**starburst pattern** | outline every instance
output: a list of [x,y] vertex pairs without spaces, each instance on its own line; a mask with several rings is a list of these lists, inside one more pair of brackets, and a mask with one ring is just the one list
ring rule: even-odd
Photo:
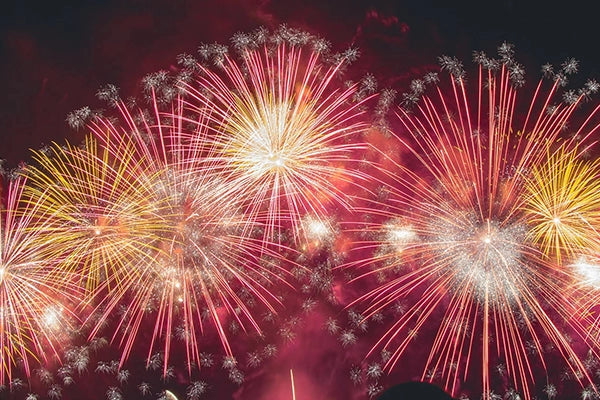
[[576,151],[567,152],[563,146],[559,151],[549,155],[548,160],[540,166],[534,166],[531,178],[526,185],[528,195],[525,207],[530,227],[529,234],[534,242],[538,242],[540,247],[545,254],[554,256],[559,264],[566,256],[568,260],[582,251],[593,252],[600,250],[600,235],[597,229],[600,223],[600,164],[597,160],[589,161],[581,159]]
[[25,191],[27,196],[40,205],[36,210],[36,220],[45,221],[46,226],[35,228],[45,231],[55,246],[62,250],[56,256],[59,261],[56,268],[61,273],[76,273],[87,291],[92,294],[100,284],[107,282],[111,285],[120,285],[122,280],[138,280],[135,265],[148,263],[155,251],[161,232],[167,229],[161,211],[162,203],[149,201],[152,195],[149,191],[148,174],[142,157],[137,158],[133,142],[123,139],[114,145],[111,136],[106,136],[105,146],[99,146],[96,138],[88,137],[81,148],[69,145],[63,147],[55,145],[46,151],[33,153],[35,164],[28,166],[26,172],[31,180]]
[[201,120],[211,132],[208,143],[202,143],[210,148],[211,154],[205,161],[218,166],[241,195],[249,201],[244,206],[249,215],[265,224],[269,236],[287,222],[299,229],[299,221],[305,213],[310,213],[319,219],[327,215],[327,204],[334,203],[349,209],[349,197],[344,189],[350,184],[360,184],[364,178],[353,165],[356,151],[364,148],[359,136],[366,128],[360,106],[367,94],[372,92],[371,85],[360,91],[357,84],[345,89],[335,82],[338,72],[351,61],[352,55],[330,56],[334,63],[329,67],[326,62],[327,55],[305,47],[316,40],[309,35],[305,36],[287,28],[282,28],[271,38],[275,43],[239,39],[234,41],[241,55],[241,62],[224,53],[220,72],[200,66],[201,72],[194,83],[183,87],[187,96],[186,107],[190,112],[207,113],[208,117]]
[[[67,340],[74,315],[71,310],[78,292],[70,274],[54,275],[52,265],[54,250],[43,237],[44,229],[31,229],[34,217],[41,204],[24,201],[23,195],[26,179],[19,178],[7,184],[5,207],[0,208],[0,384],[4,384],[6,378],[11,378],[13,369],[17,363],[22,363],[28,377],[31,373],[32,363],[46,363],[55,360],[63,343]],[[47,228],[49,221],[36,222],[43,228]]]
[[[321,345],[331,361],[348,363],[342,369],[352,391],[374,399],[394,379],[415,375],[403,360],[421,360],[420,380],[439,383],[456,395],[498,399],[556,398],[565,387],[583,398],[598,398],[595,380],[599,375],[600,247],[596,228],[600,225],[599,164],[594,154],[598,112],[576,114],[600,87],[594,80],[575,90],[565,87],[580,65],[576,59],[542,67],[544,77],[521,109],[521,91],[529,90],[523,66],[517,63],[512,44],[502,43],[495,59],[477,51],[472,57],[479,66],[479,79],[467,83],[467,66],[456,57],[439,57],[441,69],[451,75],[448,81],[431,71],[408,85],[394,119],[388,113],[397,96],[394,88],[381,88],[372,73],[356,81],[349,67],[361,53],[355,46],[334,54],[328,41],[288,26],[234,34],[229,46],[216,43],[199,45],[197,55],[181,54],[170,68],[143,77],[140,97],[123,101],[116,85],[105,85],[95,94],[110,110],[84,107],[68,115],[66,123],[88,135],[80,146],[53,144],[33,152],[33,161],[5,175],[11,177],[0,218],[0,397],[68,399],[95,378],[105,386],[98,393],[106,398],[196,399],[223,395],[252,396],[255,380],[316,336],[298,367],[298,384],[306,383],[308,369]],[[371,335],[380,335],[365,360],[365,345]]]
[[188,362],[200,362],[200,339],[206,330],[206,320],[210,321],[227,354],[232,355],[226,324],[227,320],[258,333],[262,330],[251,309],[254,304],[261,305],[272,312],[280,301],[271,291],[270,286],[276,282],[286,284],[286,269],[280,265],[285,249],[279,245],[280,255],[269,249],[269,244],[255,234],[261,227],[241,213],[237,197],[232,195],[228,181],[220,173],[199,162],[199,155],[205,149],[196,147],[184,136],[182,99],[175,100],[171,109],[160,113],[157,99],[153,98],[155,118],[140,110],[131,111],[122,104],[117,105],[124,123],[120,126],[100,116],[90,126],[105,151],[119,159],[136,160],[140,167],[136,169],[137,180],[143,183],[145,203],[160,221],[152,233],[157,237],[152,246],[146,246],[144,250],[151,258],[136,268],[135,278],[112,290],[106,287],[96,306],[101,315],[90,335],[98,335],[105,321],[112,319],[115,310],[126,304],[127,308],[122,310],[113,340],[117,338],[123,349],[121,365],[139,341],[141,327],[149,319],[154,320],[152,334],[148,349],[148,359],[159,348],[164,349],[163,372],[167,371],[173,336],[182,338]]
[[[536,220],[531,232],[524,209],[527,197],[526,183],[549,178],[529,178],[531,171],[540,171],[552,143],[562,139],[564,129],[583,96],[576,101],[549,107],[556,96],[559,83],[555,81],[544,97],[541,80],[522,120],[518,117],[517,87],[524,85],[522,66],[516,64],[510,45],[499,48],[500,60],[493,60],[480,53],[475,60],[480,63],[476,103],[472,104],[468,95],[462,63],[454,58],[441,58],[441,66],[451,74],[450,89],[437,84],[434,95],[422,94],[418,103],[411,103],[397,112],[401,127],[394,133],[404,154],[400,163],[390,153],[382,156],[391,167],[383,174],[389,183],[389,200],[373,204],[364,210],[381,222],[366,223],[372,237],[359,249],[373,248],[372,256],[358,263],[377,265],[363,276],[378,275],[378,285],[358,300],[368,302],[365,318],[388,308],[403,298],[414,299],[406,312],[394,321],[370,352],[382,347],[392,352],[385,368],[392,369],[406,353],[414,338],[431,324],[436,326],[433,342],[424,366],[422,379],[432,380],[440,374],[445,387],[455,393],[473,375],[480,378],[484,398],[490,398],[490,366],[494,359],[505,362],[507,375],[517,391],[531,399],[531,384],[536,378],[532,354],[545,369],[543,343],[548,341],[558,348],[569,370],[582,372],[577,379],[584,383],[591,380],[564,330],[575,332],[583,340],[585,333],[580,321],[570,318],[577,311],[562,298],[561,292],[573,279],[572,270],[548,261],[543,253],[548,247],[529,240],[541,227]],[[583,141],[598,128],[589,122],[595,111],[576,131],[576,137]],[[564,147],[573,152],[577,142],[567,136]],[[578,160],[571,176],[584,180]]]

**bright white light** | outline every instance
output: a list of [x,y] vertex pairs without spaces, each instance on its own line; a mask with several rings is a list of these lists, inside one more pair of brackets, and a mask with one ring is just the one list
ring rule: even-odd
[[318,237],[322,237],[328,234],[329,230],[327,226],[324,222],[317,220],[310,220],[308,226],[308,230],[310,234]]
[[399,247],[399,250],[402,250],[405,245],[411,242],[414,242],[417,236],[411,226],[407,226],[399,224],[396,222],[391,222],[385,225],[386,235],[386,241],[390,244]]
[[57,310],[52,308],[48,308],[45,312],[42,318],[42,321],[44,325],[48,328],[52,329],[56,329],[60,327],[60,310]]
[[516,301],[521,295],[521,282],[514,277],[522,277],[525,271],[523,244],[526,233],[526,228],[519,224],[507,224],[503,225],[493,220],[482,222],[475,216],[468,215],[456,220],[442,219],[433,221],[437,223],[430,229],[438,234],[432,237],[430,242],[434,250],[433,254],[439,263],[447,264],[452,270],[452,275],[454,283],[459,290],[463,290],[465,284],[470,285],[473,291],[473,295],[478,301],[485,302],[491,300],[506,303]]
[[415,238],[415,233],[409,228],[396,228],[398,229],[393,229],[390,233],[391,237],[396,241],[406,242]]
[[582,281],[583,284],[595,287],[600,287],[600,265],[589,262],[583,258],[580,258],[577,262],[573,264],[578,274],[583,278]]
[[267,163],[276,167],[282,167],[284,164],[284,160],[280,154],[269,153],[268,157],[267,158]]
[[335,236],[335,233],[329,221],[325,220],[321,220],[310,215],[306,215],[302,220],[301,225],[305,237],[307,241],[303,246],[301,250],[314,249],[326,245],[332,244]]

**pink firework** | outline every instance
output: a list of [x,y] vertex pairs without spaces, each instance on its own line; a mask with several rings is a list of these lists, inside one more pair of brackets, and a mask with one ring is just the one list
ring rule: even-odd
[[[532,168],[544,162],[556,142],[564,142],[569,149],[586,140],[599,128],[592,122],[598,109],[584,116],[584,123],[573,128],[575,112],[589,94],[598,88],[594,81],[577,93],[567,91],[562,102],[556,100],[558,88],[578,64],[570,59],[553,75],[555,80],[547,92],[539,82],[522,118],[518,104],[518,88],[524,84],[523,68],[514,61],[512,48],[505,44],[499,48],[500,59],[491,59],[478,52],[479,73],[475,104],[469,96],[462,63],[448,57],[441,57],[442,69],[449,70],[451,77],[448,90],[438,85],[435,73],[413,82],[412,91],[404,100],[413,107],[400,109],[397,114],[401,127],[394,133],[403,152],[399,162],[389,160],[390,155],[383,154],[389,167],[381,179],[389,182],[384,197],[365,210],[378,222],[367,223],[370,238],[360,247],[371,255],[358,264],[373,264],[374,268],[361,276],[378,276],[378,285],[356,301],[369,303],[365,316],[381,312],[399,301],[412,302],[406,311],[392,323],[371,351],[383,348],[392,353],[385,367],[393,369],[407,352],[417,336],[433,325],[435,334],[423,369],[422,380],[441,376],[445,387],[455,393],[480,375],[484,399],[491,398],[493,393],[491,370],[497,365],[506,371],[507,385],[531,399],[538,365],[548,373],[552,370],[545,355],[550,342],[572,375],[583,385],[592,381],[570,339],[570,334],[584,338],[583,325],[563,293],[574,277],[571,269],[555,263],[547,257],[527,232],[532,228],[524,210],[527,194],[524,188]],[[434,83],[434,95],[425,95],[425,87]]]
[[5,193],[0,192],[6,200],[5,207],[0,208],[0,384],[4,384],[6,379],[10,380],[16,365],[20,365],[24,368],[26,375],[30,375],[32,364],[55,362],[59,359],[60,349],[70,330],[74,315],[71,310],[78,294],[77,286],[73,284],[69,274],[58,274],[52,266],[56,255],[55,250],[47,239],[44,229],[50,225],[50,220],[33,222],[39,204],[30,201],[22,194],[26,179],[19,177],[8,183]]
[[356,152],[365,148],[360,137],[367,127],[362,106],[374,89],[374,82],[368,80],[345,87],[339,81],[340,71],[357,56],[353,49],[338,55],[331,54],[325,41],[317,39],[308,34],[283,27],[271,35],[263,29],[249,35],[237,35],[233,41],[242,61],[237,61],[225,51],[209,46],[204,49],[205,56],[215,62],[216,68],[194,65],[196,70],[193,81],[183,86],[186,96],[186,112],[204,116],[194,123],[203,124],[211,135],[190,139],[211,150],[203,161],[220,170],[237,194],[245,199],[242,205],[249,216],[267,227],[266,234],[271,235],[284,225],[291,225],[296,233],[303,236],[300,220],[308,213],[325,222],[331,205],[352,208],[347,188],[365,183],[365,176],[356,169]]
[[[131,264],[133,278],[112,286],[109,278],[99,290],[96,326],[91,336],[99,334],[104,323],[118,314],[113,341],[118,341],[123,350],[121,363],[146,339],[148,344],[148,361],[156,350],[164,353],[164,373],[177,341],[183,344],[189,368],[201,362],[202,334],[209,332],[218,336],[227,356],[233,356],[229,326],[233,324],[243,331],[262,332],[254,313],[267,311],[275,313],[280,301],[271,288],[277,282],[287,286],[288,275],[282,256],[286,250],[280,245],[276,254],[260,233],[263,228],[241,212],[239,196],[233,193],[229,178],[201,161],[206,149],[189,140],[189,131],[184,134],[188,120],[183,117],[183,101],[177,96],[165,107],[160,105],[155,91],[151,90],[152,111],[148,112],[135,108],[128,108],[118,101],[117,106],[121,113],[122,125],[118,125],[105,118],[98,118],[89,125],[103,148],[116,159],[135,159],[136,169],[129,173],[145,193],[146,200],[159,218],[152,233],[158,237],[144,250],[150,253],[150,262]],[[205,133],[198,129],[195,138]]]

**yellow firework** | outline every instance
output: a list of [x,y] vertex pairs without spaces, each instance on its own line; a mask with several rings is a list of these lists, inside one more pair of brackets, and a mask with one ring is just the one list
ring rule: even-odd
[[30,183],[25,191],[29,200],[38,204],[37,217],[41,220],[51,219],[51,223],[44,228],[47,236],[59,250],[57,268],[59,272],[77,272],[81,283],[91,293],[103,282],[119,285],[123,279],[136,279],[136,265],[149,262],[155,251],[155,245],[164,226],[159,203],[149,201],[149,185],[144,174],[144,158],[138,157],[132,143],[122,139],[117,144],[111,145],[112,138],[107,137],[108,142],[100,146],[95,139],[88,137],[82,147],[53,145],[47,152],[34,152],[35,165],[27,168]]
[[560,265],[564,256],[571,257],[583,251],[587,252],[600,250],[600,236],[597,229],[600,225],[600,160],[586,161],[579,158],[576,151],[568,151],[562,146],[559,150],[549,155],[548,160],[540,166],[534,166],[531,175],[526,184],[527,200],[524,206],[529,224],[529,236],[536,242],[547,256],[554,256]]
[[50,245],[44,241],[50,221],[36,221],[36,227],[32,228],[39,204],[26,203],[21,200],[25,179],[19,178],[8,185],[6,193],[6,208],[0,209],[0,384],[4,384],[6,377],[10,380],[15,365],[22,360],[26,375],[30,374],[32,362],[44,362],[58,357],[62,338],[70,328],[69,321],[73,316],[70,310],[71,303],[79,296],[68,274],[57,276],[51,272],[54,253]]
[[299,221],[308,212],[319,218],[327,214],[327,205],[334,204],[349,208],[349,199],[344,188],[350,184],[361,184],[361,175],[356,169],[354,151],[365,148],[360,139],[361,132],[366,128],[359,102],[352,102],[358,91],[357,86],[346,88],[336,83],[338,70],[347,62],[343,59],[333,66],[327,66],[319,53],[297,46],[282,43],[274,47],[262,46],[243,51],[241,64],[225,55],[221,73],[205,68],[197,79],[197,85],[184,87],[189,97],[187,107],[189,111],[207,115],[202,121],[213,134],[205,145],[215,153],[208,159],[224,171],[233,186],[246,201],[245,208],[256,220],[263,221],[271,232],[283,223],[291,224],[297,233],[301,231]]

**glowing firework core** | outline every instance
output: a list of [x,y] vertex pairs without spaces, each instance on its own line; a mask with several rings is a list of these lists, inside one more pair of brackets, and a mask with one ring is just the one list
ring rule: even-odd
[[539,244],[546,256],[553,258],[560,264],[565,256],[574,261],[574,257],[584,251],[597,251],[600,247],[596,227],[600,220],[600,186],[596,179],[600,170],[600,165],[597,160],[589,162],[578,158],[578,152],[561,148],[553,154],[549,154],[545,164],[534,168],[532,176],[527,182],[526,189],[529,195],[525,208],[531,227],[529,236]]
[[311,220],[308,226],[308,230],[310,234],[320,238],[330,233],[328,228],[324,222],[323,221],[315,220]]
[[284,165],[284,163],[285,163],[283,158],[280,154],[276,154],[270,153],[267,161],[276,167],[280,167]]
[[[288,157],[284,153],[283,149],[290,145],[284,141],[286,137],[290,135],[287,132],[290,128],[286,126],[288,118],[288,106],[282,105],[280,107],[270,106],[274,108],[272,112],[264,111],[264,121],[253,129],[250,129],[249,142],[246,147],[247,151],[246,163],[241,162],[248,165],[257,177],[269,172],[278,170],[285,166]],[[295,154],[296,149],[292,148],[288,149],[288,153]],[[232,143],[233,147],[238,145]],[[251,120],[246,122],[250,124]]]
[[[226,148],[226,152],[237,153],[237,161],[239,168],[247,168],[255,178],[259,178],[271,172],[279,172],[293,161],[292,157],[305,157],[308,149],[305,136],[311,133],[310,128],[301,125],[308,123],[314,119],[312,107],[305,106],[300,113],[296,110],[292,111],[287,103],[276,104],[266,101],[258,110],[248,110],[246,114],[238,116],[231,116],[234,120],[228,129],[237,133],[232,135]],[[235,118],[242,118],[236,122]]]
[[561,222],[559,217],[554,217],[553,220],[554,224],[559,225]]
[[481,300],[490,295],[502,295],[503,297],[514,298],[519,295],[519,282],[524,276],[522,243],[526,233],[525,228],[517,224],[509,225],[502,225],[492,220],[482,223],[473,217],[467,217],[455,223],[451,222],[444,222],[436,231],[440,232],[431,243],[436,259],[446,263],[456,271],[453,277],[453,283],[460,291],[468,281],[475,289],[477,298]]
[[383,236],[382,234],[383,241],[386,245],[384,246],[391,246],[393,251],[397,253],[402,253],[406,247],[417,240],[418,236],[410,225],[405,225],[398,221],[393,220],[383,225]]
[[575,267],[576,271],[582,278],[582,283],[587,286],[591,286],[595,288],[600,288],[600,265],[592,263],[581,257],[573,266]]
[[58,329],[60,326],[60,310],[57,310],[53,308],[48,308],[45,312],[43,316],[43,323],[46,328],[51,329]]
[[398,228],[391,231],[390,235],[394,240],[404,242],[408,240],[413,239],[415,236],[414,232],[408,228]]

